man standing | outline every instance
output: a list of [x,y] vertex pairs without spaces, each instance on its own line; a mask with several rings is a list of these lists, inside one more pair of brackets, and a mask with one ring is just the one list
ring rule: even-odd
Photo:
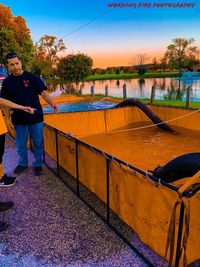
[[29,132],[33,145],[33,152],[35,160],[33,163],[35,175],[42,175],[43,138],[43,112],[42,107],[39,101],[39,95],[41,95],[46,102],[51,105],[55,112],[57,112],[57,106],[52,102],[51,98],[47,92],[46,93],[47,87],[38,77],[33,74],[29,72],[23,71],[22,67],[22,63],[19,57],[16,53],[8,53],[6,56],[6,60],[8,68],[11,74],[3,81],[2,86],[1,93],[1,97],[7,99],[20,105],[27,106],[31,107],[36,109],[33,115],[23,112],[19,110],[14,110],[11,116],[13,121],[11,123],[10,116],[10,111],[8,108],[5,112],[5,117],[7,126],[15,129],[15,138],[17,150],[19,158],[17,167],[15,169],[14,173],[19,174],[28,168],[27,141]]

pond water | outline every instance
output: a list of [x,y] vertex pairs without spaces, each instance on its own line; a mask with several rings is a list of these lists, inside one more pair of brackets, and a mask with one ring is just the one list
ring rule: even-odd
[[[144,98],[151,99],[151,90],[153,85],[157,86],[156,87],[155,95],[155,99],[180,98],[185,101],[186,96],[186,92],[189,85],[192,85],[192,100],[196,101],[200,100],[200,79],[187,79],[181,80],[173,78],[146,78],[144,79],[114,80],[107,80],[91,82],[85,82],[82,84],[83,88],[83,94],[90,94],[90,88],[93,83],[94,85],[94,94],[105,94],[105,86],[108,85],[108,95],[118,97],[123,97],[123,84],[126,83],[127,91],[127,97],[134,98]],[[177,94],[177,90],[178,92],[178,97]],[[176,89],[180,88],[180,90]]]
[[[94,85],[94,94],[100,94],[105,95],[105,86],[108,85],[108,96],[120,97],[121,99],[123,96],[123,85],[126,84],[127,92],[127,97],[130,98],[139,98],[139,99],[143,98],[150,99],[152,87],[154,84],[156,88],[155,93],[155,98],[153,99],[160,100],[164,99],[169,100],[180,100],[185,101],[187,94],[187,89],[190,85],[192,88],[190,95],[192,101],[200,101],[200,77],[189,78],[185,78],[156,78],[134,79],[107,80],[92,81],[90,82],[82,82],[77,85],[73,84],[74,88],[80,89],[80,85],[82,88],[82,94],[84,95],[91,94],[91,86]],[[57,84],[56,89],[59,93],[59,90],[63,91],[67,90],[66,85],[61,86]]]
[[[117,104],[115,103],[99,101],[95,101],[93,102],[88,100],[84,100],[84,101],[74,103],[74,102],[63,103],[57,104],[58,110],[59,113],[66,112],[72,112],[88,110],[94,110],[105,109],[113,107]],[[43,107],[44,114],[51,113],[53,113],[53,110],[50,105],[48,105]]]

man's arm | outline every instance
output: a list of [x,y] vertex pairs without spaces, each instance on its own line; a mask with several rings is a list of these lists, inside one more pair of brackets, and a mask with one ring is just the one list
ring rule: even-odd
[[3,108],[3,112],[5,116],[5,121],[8,128],[12,128],[13,130],[14,126],[11,120],[10,115],[10,108],[13,108],[22,110],[29,113],[34,114],[35,109],[33,108],[28,107],[19,105],[12,102],[8,100],[1,98],[0,99],[0,106],[1,106],[5,107]]
[[9,111],[6,112],[8,113],[7,116],[10,112],[10,108],[19,109],[29,113],[34,114],[35,109],[30,107],[19,105],[12,102],[8,100],[1,98],[0,99],[0,106],[6,107],[9,108]]
[[44,100],[50,105],[51,105],[51,106],[54,110],[55,113],[56,111],[57,113],[58,109],[56,105],[52,100],[49,94],[48,94],[45,90],[41,92],[41,94]]

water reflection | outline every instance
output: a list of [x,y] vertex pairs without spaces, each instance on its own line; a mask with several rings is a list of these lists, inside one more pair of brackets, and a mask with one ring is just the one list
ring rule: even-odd
[[159,78],[161,79],[161,83],[160,88],[164,90],[166,89],[166,85],[165,78]]
[[145,83],[145,79],[143,78],[139,79],[138,80],[139,87],[141,90],[142,92],[143,86]]
[[168,87],[167,92],[167,93],[164,97],[165,100],[175,101],[176,100],[180,100],[180,101],[184,99],[184,97],[186,94],[186,88],[184,89],[178,89],[176,90],[175,88],[169,89]]
[[120,80],[117,80],[116,83],[116,84],[119,88],[120,84]]
[[[90,94],[90,88],[93,83],[94,85],[94,94],[105,94],[105,86],[108,85],[109,95],[116,97],[123,97],[123,92],[122,88],[124,83],[126,83],[127,93],[127,97],[132,98],[146,98],[150,99],[151,95],[152,86],[154,85],[156,88],[155,95],[155,99],[164,99],[185,100],[186,96],[187,87],[191,85],[184,82],[178,79],[168,78],[147,78],[143,79],[132,79],[124,80],[126,79],[116,80],[107,80],[91,82],[86,82],[82,83],[83,87],[83,94]],[[200,100],[200,80],[194,80],[192,84],[193,97],[196,101]]]

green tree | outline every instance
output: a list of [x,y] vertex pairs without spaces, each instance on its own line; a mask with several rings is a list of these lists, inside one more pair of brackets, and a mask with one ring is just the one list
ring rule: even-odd
[[47,77],[52,74],[52,67],[51,62],[45,60],[39,59],[34,59],[32,63],[31,69],[35,74],[39,76],[39,75],[43,75],[43,76]]
[[109,74],[114,74],[115,72],[115,68],[113,67],[107,67],[106,69],[106,73]]
[[124,73],[128,73],[128,68],[126,67],[122,67],[123,74]]
[[13,52],[20,53],[20,47],[15,37],[15,33],[14,30],[10,29],[2,28],[0,31],[0,63],[6,63],[5,60],[5,54],[7,54],[9,52]]
[[199,60],[193,57],[189,58],[188,58],[185,63],[185,68],[186,68],[190,71],[192,71],[194,66],[198,64],[199,62]]
[[71,82],[77,82],[81,81],[91,73],[91,69],[92,67],[93,61],[89,56],[82,53],[77,53],[79,54],[71,54],[66,57],[61,58],[59,64],[58,62],[57,71],[59,76],[64,79]]
[[118,68],[115,69],[115,74],[118,74],[116,75],[120,74],[120,69]]
[[198,50],[196,46],[192,46],[195,41],[195,39],[191,38],[192,39],[176,38],[174,39],[173,39],[171,44],[167,47],[167,50],[165,54],[165,58],[168,60],[168,64],[179,69],[179,73],[181,74],[181,69],[183,68],[187,68],[187,65],[189,61],[191,64],[191,60],[195,60]]
[[165,70],[166,69],[168,65],[167,64],[167,59],[165,56],[160,59],[160,63],[158,65],[159,69],[160,67],[160,72]]
[[150,69],[154,71],[158,69],[158,64],[157,59],[155,56],[152,60],[152,64],[150,68],[152,68]]
[[30,31],[28,27],[27,28],[26,23],[23,17],[19,16],[15,16],[11,13],[10,8],[11,7],[7,7],[2,4],[0,4],[0,63],[5,63],[5,59],[4,58],[6,53],[11,52],[15,52],[19,54],[19,55],[22,59],[25,69],[30,69],[31,60],[32,60],[34,52],[34,48],[32,40],[30,36]]

